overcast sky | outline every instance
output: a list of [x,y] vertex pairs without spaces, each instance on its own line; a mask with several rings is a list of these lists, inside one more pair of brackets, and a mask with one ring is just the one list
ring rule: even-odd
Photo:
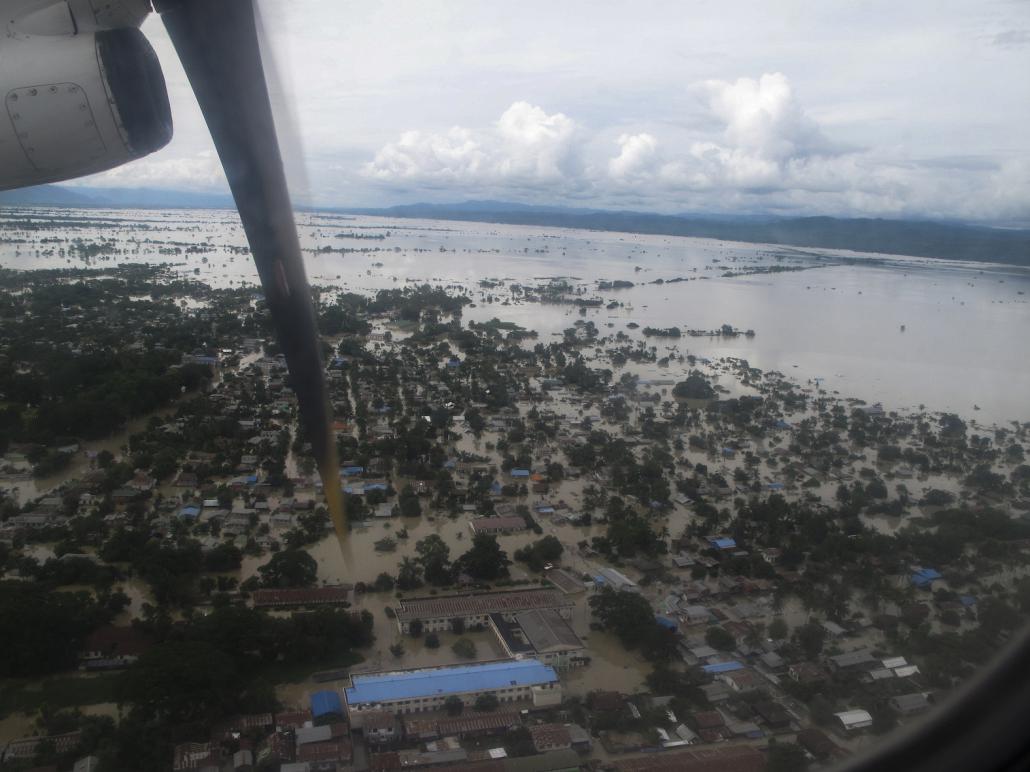
[[[860,2],[735,2],[731,0],[654,2],[513,2],[293,0],[260,5],[287,112],[280,129],[290,157],[305,160],[290,167],[296,198],[326,205],[369,206],[420,201],[459,201],[475,198],[677,212],[693,211],[942,217],[1030,223],[1030,2],[1024,0],[864,0]],[[168,148],[87,183],[216,191],[225,187],[203,120],[159,19],[153,16],[143,27],[161,57],[172,105],[176,134]]]

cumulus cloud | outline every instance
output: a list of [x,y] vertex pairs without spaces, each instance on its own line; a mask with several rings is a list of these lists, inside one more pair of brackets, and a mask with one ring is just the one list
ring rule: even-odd
[[803,157],[828,151],[829,143],[813,120],[807,116],[794,95],[788,79],[781,73],[766,73],[758,79],[740,78],[733,82],[709,80],[694,87],[705,97],[710,112],[725,123],[725,142],[733,148],[764,159],[775,160]]
[[658,145],[655,137],[647,133],[621,134],[616,141],[620,148],[619,155],[611,159],[608,164],[608,172],[613,178],[624,180],[648,173],[653,170],[658,159]]
[[1030,219],[1030,179],[1026,162],[965,164],[944,174],[933,164],[900,160],[871,148],[850,147],[831,139],[807,112],[784,74],[768,73],[756,78],[705,81],[687,86],[699,110],[690,132],[634,130],[611,135],[604,126],[589,131],[561,112],[550,113],[525,101],[514,102],[494,123],[480,130],[457,126],[442,132],[409,131],[382,147],[361,170],[366,178],[412,189],[452,187],[463,195],[480,193],[557,201],[585,200],[595,205],[625,202],[662,209],[728,210],[863,215]]
[[403,133],[397,141],[389,143],[379,150],[372,161],[364,165],[362,173],[371,178],[389,182],[436,182],[457,181],[472,184],[533,184],[571,180],[577,169],[574,139],[577,132],[576,123],[562,113],[547,114],[541,107],[520,100],[512,104],[489,129],[479,130],[456,126],[444,132],[428,133],[415,130]]
[[144,187],[152,186],[175,189],[227,190],[227,182],[220,162],[214,150],[207,150],[188,157],[163,157],[160,152],[95,175],[71,182],[98,187],[117,187],[121,186]]
[[710,80],[694,85],[691,89],[699,96],[709,118],[716,121],[721,129],[718,137],[691,142],[687,150],[663,166],[658,176],[660,180],[672,186],[698,190],[733,188],[762,190],[802,184],[812,170],[817,172],[821,161],[842,154],[826,137],[814,120],[807,115],[793,92],[788,80],[782,73],[770,73],[757,79],[741,78],[734,81]]

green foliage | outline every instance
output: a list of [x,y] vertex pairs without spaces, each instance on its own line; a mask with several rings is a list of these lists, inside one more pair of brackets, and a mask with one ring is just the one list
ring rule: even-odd
[[708,627],[705,633],[705,640],[708,645],[715,649],[722,651],[730,651],[734,649],[736,645],[734,637],[727,631],[723,628],[718,626]]
[[795,629],[794,634],[797,642],[808,659],[812,660],[816,659],[821,652],[826,638],[826,631],[822,626],[812,622],[809,622]]
[[475,659],[477,652],[476,644],[471,640],[467,638],[460,638],[450,647],[456,656],[466,659]]
[[431,534],[416,543],[415,548],[417,555],[417,560],[420,565],[426,581],[435,585],[445,585],[451,582],[451,567],[449,561],[450,548],[438,534]]
[[807,754],[800,746],[794,743],[777,743],[769,745],[765,772],[806,772],[809,766]]
[[471,548],[458,559],[455,564],[455,571],[463,572],[474,578],[488,581],[497,579],[508,575],[508,566],[511,562],[507,557],[507,553],[501,550],[496,536],[490,534],[478,533],[473,537]]
[[491,712],[496,710],[500,704],[499,699],[495,694],[480,694],[475,701],[475,710],[482,712]]
[[131,704],[133,713],[143,721],[156,721],[178,724],[192,722],[210,722],[240,708],[239,696],[244,684],[233,658],[207,642],[191,641],[160,644],[149,649],[124,675],[118,690],[119,702]]
[[0,630],[3,630],[4,654],[0,659],[0,676],[7,677],[40,675],[74,667],[81,644],[86,635],[112,617],[111,612],[99,603],[87,592],[72,593],[47,590],[28,583],[16,582],[0,582]]
[[716,396],[715,392],[708,380],[699,371],[691,371],[686,379],[676,384],[673,390],[673,395],[679,398],[690,399],[711,399]]
[[633,592],[620,592],[605,586],[589,600],[592,611],[602,628],[615,634],[627,649],[640,649],[651,661],[667,661],[675,655],[675,634],[657,623],[651,605],[643,596]]
[[529,569],[536,572],[542,571],[546,563],[559,560],[564,551],[563,545],[554,535],[547,535],[531,544],[515,551],[514,556],[516,560],[526,563]]
[[301,550],[285,550],[274,554],[269,562],[258,569],[262,577],[261,581],[263,586],[273,588],[292,588],[313,586],[317,578],[317,563],[311,555]]
[[242,551],[234,545],[227,543],[222,543],[203,553],[204,569],[211,572],[225,572],[239,569],[242,562]]
[[415,560],[406,556],[402,558],[398,568],[397,587],[402,590],[409,590],[422,586],[422,572],[420,564]]

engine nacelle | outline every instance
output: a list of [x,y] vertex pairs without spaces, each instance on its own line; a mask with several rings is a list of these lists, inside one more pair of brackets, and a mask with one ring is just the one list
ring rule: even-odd
[[[150,153],[166,145],[172,135],[172,121],[165,84],[155,52],[140,31],[133,26],[84,32],[67,3],[57,3],[57,12],[49,10],[30,15],[20,30],[16,22],[8,26],[6,38],[0,39],[0,190],[53,182],[103,171]],[[58,24],[66,17],[70,20],[70,35],[64,29],[54,34],[40,34],[41,28]]]

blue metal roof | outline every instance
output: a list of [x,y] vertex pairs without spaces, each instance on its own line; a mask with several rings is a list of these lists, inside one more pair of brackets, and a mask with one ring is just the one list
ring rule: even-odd
[[715,674],[735,671],[743,669],[744,667],[741,663],[734,661],[729,662],[717,663],[703,666],[702,670],[707,673]]
[[911,580],[914,585],[921,587],[931,584],[934,580],[941,579],[942,575],[934,569],[930,568],[923,568],[913,574]]
[[458,693],[558,682],[558,677],[554,669],[534,659],[517,660],[372,675],[356,675],[352,677],[353,686],[345,689],[348,704],[354,704],[448,695]]
[[316,718],[328,714],[334,714],[344,715],[342,703],[339,693],[335,691],[324,690],[312,694],[310,699],[312,716]]
[[510,474],[511,477],[530,477],[530,471],[526,469],[511,469]]
[[734,539],[726,537],[722,537],[718,538],[708,539],[711,546],[721,549],[729,549],[734,548],[737,546]]
[[359,475],[363,473],[364,469],[362,466],[346,466],[341,469],[341,475],[348,476]]

